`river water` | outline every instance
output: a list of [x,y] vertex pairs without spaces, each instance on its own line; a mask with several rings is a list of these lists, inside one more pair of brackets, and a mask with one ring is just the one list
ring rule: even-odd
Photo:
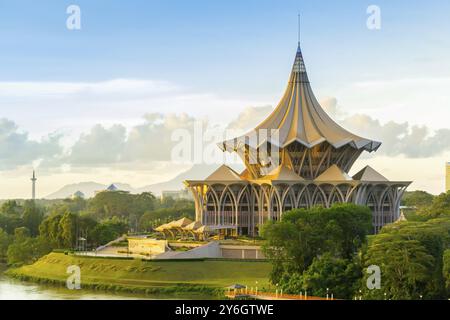
[[143,299],[152,300],[175,299],[211,299],[211,297],[199,295],[149,295],[127,294],[120,294],[82,289],[78,290],[70,290],[65,288],[43,285],[34,284],[12,279],[3,275],[1,265],[0,266],[0,300],[85,300],[138,300]]

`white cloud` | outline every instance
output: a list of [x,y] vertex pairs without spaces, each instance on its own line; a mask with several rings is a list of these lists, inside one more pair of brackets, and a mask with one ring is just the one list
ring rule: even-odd
[[408,78],[389,80],[367,81],[362,81],[354,83],[348,85],[344,84],[337,89],[333,91],[334,95],[339,98],[340,104],[346,108],[343,110],[350,114],[360,113],[369,115],[374,118],[382,122],[388,122],[394,119],[397,122],[407,122],[412,125],[425,126],[432,128],[448,128],[448,124],[450,100],[450,77],[423,77],[421,78]]
[[237,117],[228,124],[227,129],[234,130],[239,130],[244,131],[252,129],[256,126],[273,111],[272,106],[267,106],[257,107],[251,106],[253,107],[246,107],[243,111],[239,113]]
[[[117,173],[117,181],[132,182],[143,185],[163,179],[168,174],[156,168],[183,168],[170,163],[170,152],[172,148],[171,134],[175,128],[183,128],[191,132],[196,121],[200,120],[205,126],[219,123],[228,129],[247,130],[261,122],[273,109],[265,103],[237,98],[224,98],[208,93],[196,93],[169,83],[161,81],[116,79],[109,81],[88,83],[80,82],[62,83],[44,82],[0,82],[0,101],[3,106],[2,113],[11,120],[0,120],[0,175],[8,177],[12,182],[15,171],[26,177],[32,165],[39,166],[40,172],[47,175],[51,181],[58,181],[58,176],[85,179],[101,175],[107,183],[108,172]],[[342,91],[344,99],[339,101],[345,108],[337,104],[336,98],[330,97],[322,100],[323,108],[344,127],[363,136],[384,142],[378,152],[363,161],[390,162],[389,168],[406,176],[405,169],[420,170],[418,164],[427,163],[435,168],[441,165],[450,148],[450,135],[448,127],[448,100],[442,92],[450,86],[450,79],[409,79],[397,81],[358,83]],[[419,182],[415,186],[426,188],[429,184],[431,191],[439,190],[437,177],[433,182]],[[411,171],[409,180],[426,179],[417,173]],[[402,167],[402,160],[412,165]],[[416,116],[416,121],[405,120]],[[248,107],[242,110],[243,106],[259,106],[264,107]]]
[[4,118],[0,120],[0,170],[6,170],[15,168],[18,166],[26,164],[37,163],[41,159],[52,159],[61,153],[62,149],[59,143],[60,136],[56,134],[49,135],[42,138],[41,141],[36,141],[30,140],[28,134],[25,132],[21,132],[15,123]]
[[66,144],[74,143],[80,133],[89,131],[96,124],[108,126],[118,123],[128,128],[135,126],[142,123],[142,115],[149,113],[187,113],[197,118],[207,117],[213,122],[228,123],[245,105],[262,105],[259,101],[237,97],[229,97],[225,98],[208,92],[197,92],[193,89],[179,86],[165,81],[126,79],[115,79],[106,81],[92,82],[0,82],[0,105],[2,105],[2,116],[15,121],[19,126],[28,130],[31,137],[37,139],[46,134],[57,131],[64,133]]

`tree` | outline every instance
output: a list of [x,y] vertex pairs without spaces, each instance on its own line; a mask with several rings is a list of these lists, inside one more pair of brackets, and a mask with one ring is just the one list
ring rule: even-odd
[[33,263],[38,260],[42,256],[51,252],[51,248],[47,240],[40,237],[36,238],[24,237],[22,238],[15,239],[13,243],[8,247],[7,254],[7,260],[8,264],[12,265],[17,266],[24,264],[29,264]]
[[96,246],[104,245],[109,242],[121,236],[126,233],[128,227],[126,223],[116,217],[103,221],[95,226],[91,231],[89,237],[92,243]]
[[4,202],[1,207],[0,209],[0,213],[7,216],[12,217],[18,217],[22,211],[22,210],[19,204],[14,200],[9,200],[5,202]]
[[11,235],[13,234],[15,229],[19,227],[23,226],[23,220],[18,216],[4,215],[0,215],[0,228],[1,228],[9,234]]
[[11,238],[9,234],[2,229],[0,227],[0,259],[2,259],[6,257],[8,248],[11,242]]
[[444,252],[443,259],[443,275],[445,283],[446,291],[446,295],[447,297],[450,296],[450,249],[448,249]]
[[16,228],[14,232],[14,240],[17,241],[21,241],[29,237],[30,236],[30,232],[28,228],[24,227],[19,227],[21,228]]
[[365,298],[374,299],[385,299],[385,292],[388,299],[419,299],[422,294],[425,298],[430,298],[426,289],[428,283],[432,280],[434,268],[435,258],[427,252],[427,250],[418,240],[410,239],[404,239],[398,235],[388,234],[382,234],[377,236],[369,246],[363,258],[365,267],[372,265],[376,265],[380,267],[381,272],[382,290],[368,290],[365,285],[367,275],[365,272],[365,277],[363,281],[362,287],[365,292]]
[[36,237],[39,233],[39,226],[41,223],[44,217],[42,210],[35,205],[34,201],[27,201],[24,206],[23,213],[23,222],[24,226],[30,230],[30,233],[32,237]]
[[423,208],[430,206],[432,203],[434,196],[424,191],[416,190],[418,191],[406,192],[403,197],[402,200],[403,205],[410,207]]
[[61,248],[64,246],[60,224],[60,221],[63,215],[61,214],[53,214],[44,219],[39,228],[40,236],[49,240],[49,242],[53,248]]
[[445,193],[443,193],[433,199],[431,206],[429,210],[429,214],[433,217],[437,217],[445,215],[450,216],[450,190]]
[[62,240],[62,244],[65,248],[69,248],[69,249],[74,247],[77,235],[77,220],[78,220],[76,215],[68,211],[61,217],[59,224],[60,236]]
[[366,207],[349,204],[337,204],[328,209],[320,207],[316,207],[308,210],[304,209],[299,209],[284,213],[280,222],[270,221],[262,227],[262,235],[266,240],[263,250],[272,263],[273,267],[270,277],[273,283],[278,283],[284,274],[302,274],[312,263],[315,258],[323,254],[328,253],[337,258],[352,259],[366,239],[366,235],[371,231],[372,227],[371,223],[372,217],[371,211]]
[[359,281],[362,275],[361,268],[358,263],[348,260],[334,257],[329,252],[319,257],[314,258],[313,262],[303,274],[284,274],[280,282],[281,286],[285,292],[295,294],[306,290],[311,295],[320,296],[324,297],[328,294],[341,299],[351,299],[359,284]]

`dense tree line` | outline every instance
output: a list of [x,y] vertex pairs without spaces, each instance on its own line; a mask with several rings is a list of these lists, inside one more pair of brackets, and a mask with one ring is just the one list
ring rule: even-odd
[[53,249],[76,250],[81,248],[89,250],[105,244],[117,238],[126,233],[143,232],[150,232],[155,225],[183,216],[194,217],[194,204],[190,201],[167,198],[161,201],[150,193],[132,194],[121,191],[105,191],[98,193],[93,199],[70,198],[59,201],[53,201],[47,206],[39,206],[33,201],[20,202],[16,201],[5,201],[0,208],[0,260],[6,260],[11,264],[31,263]]
[[365,268],[371,265],[380,265],[382,286],[380,290],[366,290],[364,285],[368,276],[366,272],[362,284],[362,288],[365,297],[375,299],[447,299],[450,295],[449,261],[450,237],[450,191],[435,197],[426,204],[419,205],[415,204],[415,212],[410,212],[411,220],[389,225],[383,228],[379,234],[371,238],[367,247],[362,252],[362,261]]
[[[339,298],[350,299],[354,298],[373,299],[447,299],[450,295],[450,191],[435,197],[421,190],[407,194],[402,203],[409,207],[406,216],[408,221],[398,222],[385,226],[378,235],[369,235],[371,219],[369,209],[350,205],[336,205],[329,209],[318,208],[295,210],[285,213],[280,222],[268,222],[263,229],[263,235],[267,241],[265,248],[266,255],[273,260],[273,268],[271,276],[272,283],[277,284],[287,292],[298,294],[307,290],[309,294],[323,296],[328,292]],[[376,266],[380,268],[381,287],[369,289],[367,284],[373,273],[367,272],[369,266]]]
[[334,295],[341,298],[349,298],[354,287],[358,286],[358,281],[361,276],[361,269],[354,260],[358,251],[365,241],[372,228],[370,210],[366,207],[349,204],[337,204],[328,209],[320,207],[309,209],[299,209],[284,213],[280,222],[269,222],[263,227],[262,235],[266,240],[264,247],[265,254],[272,260],[273,266],[270,277],[272,283],[277,284],[287,293],[297,294],[306,290],[315,295],[324,295],[327,288],[333,288]]

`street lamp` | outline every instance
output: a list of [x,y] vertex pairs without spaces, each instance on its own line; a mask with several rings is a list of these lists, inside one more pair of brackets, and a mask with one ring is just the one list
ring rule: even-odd
[[279,285],[277,282],[276,287],[276,298],[278,298],[278,285]]

